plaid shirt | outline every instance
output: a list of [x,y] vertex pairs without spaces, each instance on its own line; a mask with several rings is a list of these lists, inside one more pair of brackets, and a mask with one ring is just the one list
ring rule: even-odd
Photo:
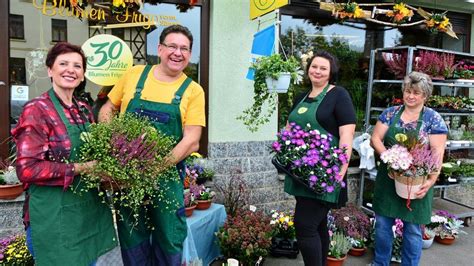
[[[66,163],[64,160],[69,158],[71,150],[71,142],[68,136],[66,127],[62,121],[54,106],[47,91],[40,96],[32,100],[25,105],[17,125],[12,131],[12,136],[16,142],[17,152],[16,170],[19,178],[23,183],[26,190],[31,184],[43,186],[62,186],[64,190],[72,183],[75,175],[72,163]],[[84,120],[80,114],[77,106],[73,105],[70,109],[60,100],[65,114],[71,124],[83,124]],[[86,110],[89,121],[93,121],[93,116],[90,107],[82,102],[77,102],[81,110]],[[27,201],[25,201],[25,222],[29,220]],[[75,115],[75,119],[71,118],[71,113]]]

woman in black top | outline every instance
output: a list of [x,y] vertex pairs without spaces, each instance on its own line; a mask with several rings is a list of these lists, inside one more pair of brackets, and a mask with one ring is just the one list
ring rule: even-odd
[[[292,110],[287,121],[292,122],[304,127],[309,123],[313,129],[332,134],[337,141],[334,145],[347,148],[346,153],[350,159],[356,119],[352,101],[347,91],[343,87],[332,85],[337,77],[338,67],[335,57],[324,51],[319,51],[308,62],[306,73],[311,81],[311,88],[295,100]],[[326,264],[329,245],[329,236],[327,226],[327,214],[330,208],[344,205],[347,200],[347,192],[345,188],[340,191],[339,198],[334,198],[335,203],[330,203],[322,200],[303,186],[287,177],[285,181],[285,192],[295,196],[296,200],[295,215],[295,224],[298,246],[302,254],[305,265],[317,266]],[[348,165],[344,164],[340,172],[343,177],[346,173]]]

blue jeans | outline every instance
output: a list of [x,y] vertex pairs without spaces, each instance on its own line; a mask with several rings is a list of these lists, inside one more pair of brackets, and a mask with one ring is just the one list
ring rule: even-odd
[[[26,228],[26,244],[29,251],[33,258],[34,259],[35,259],[35,255],[32,242],[31,231],[31,225]],[[96,265],[96,261],[95,261],[91,263],[90,266],[94,266]]]
[[[394,237],[392,227],[395,223],[395,218],[386,217],[376,214],[375,233],[375,250],[374,265],[379,265],[386,266],[390,265],[392,250],[392,245]],[[403,233],[401,265],[419,265],[422,251],[422,236],[420,224],[415,224],[403,221]]]

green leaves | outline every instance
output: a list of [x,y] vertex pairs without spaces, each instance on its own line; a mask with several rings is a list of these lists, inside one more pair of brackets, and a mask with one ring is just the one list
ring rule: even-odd
[[254,104],[243,111],[243,114],[237,117],[238,120],[242,120],[244,124],[251,132],[255,132],[259,129],[261,125],[268,123],[270,118],[276,109],[277,103],[277,93],[269,93],[265,80],[268,76],[274,79],[278,79],[280,73],[285,72],[289,72],[291,76],[291,81],[288,93],[292,92],[294,89],[292,85],[295,84],[299,84],[302,80],[301,75],[302,77],[303,72],[300,68],[300,64],[295,57],[291,57],[284,61],[280,54],[274,54],[270,56],[259,58],[251,67],[255,69],[254,82]]
[[157,131],[147,119],[128,113],[115,118],[109,123],[92,124],[87,137],[83,138],[84,142],[80,149],[80,161],[85,162],[96,160],[97,164],[92,170],[81,177],[81,190],[86,191],[92,189],[105,189],[109,193],[99,193],[104,197],[109,194],[114,205],[126,206],[132,210],[132,216],[138,219],[136,215],[145,200],[150,198],[151,202],[165,201],[169,205],[178,206],[178,202],[169,201],[164,194],[166,190],[163,183],[170,182],[180,182],[176,167],[170,167],[165,161],[176,143],[174,139]]

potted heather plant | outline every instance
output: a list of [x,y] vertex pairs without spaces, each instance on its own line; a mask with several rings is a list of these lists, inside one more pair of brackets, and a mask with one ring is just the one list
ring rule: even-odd
[[420,51],[418,55],[415,59],[414,70],[430,75],[433,80],[442,80],[452,77],[455,70],[456,66],[454,62],[454,54],[434,52],[435,51]]
[[84,161],[98,161],[92,170],[82,175],[80,186],[72,188],[78,193],[91,189],[105,189],[108,193],[102,192],[98,193],[105,198],[108,194],[113,204],[118,205],[124,204],[131,209],[133,217],[138,217],[137,213],[142,205],[148,203],[153,204],[158,201],[166,201],[168,204],[178,206],[178,202],[168,201],[164,196],[164,191],[158,187],[159,182],[180,182],[176,167],[172,167],[167,163],[167,159],[176,142],[174,138],[162,134],[154,128],[148,119],[128,113],[113,118],[109,123],[92,124],[88,133],[81,134],[81,138],[84,142],[80,149],[80,158]]
[[247,266],[255,265],[257,261],[262,260],[259,258],[264,258],[268,255],[271,244],[272,232],[273,230],[270,224],[270,217],[259,211],[254,212],[250,210],[239,209],[234,216],[228,216],[224,225],[216,234],[221,252],[225,257],[237,259],[242,265]]
[[338,231],[340,231],[346,236],[347,236],[352,246],[348,253],[354,256],[362,256],[366,251],[366,243],[369,237],[369,233],[371,225],[369,216],[354,205],[347,205],[349,206],[338,209],[332,210],[332,215],[334,218],[334,223]]
[[391,73],[394,74],[395,78],[399,79],[403,78],[406,74],[407,58],[407,52],[403,52],[399,53],[391,52],[393,53],[382,53],[383,60]]

